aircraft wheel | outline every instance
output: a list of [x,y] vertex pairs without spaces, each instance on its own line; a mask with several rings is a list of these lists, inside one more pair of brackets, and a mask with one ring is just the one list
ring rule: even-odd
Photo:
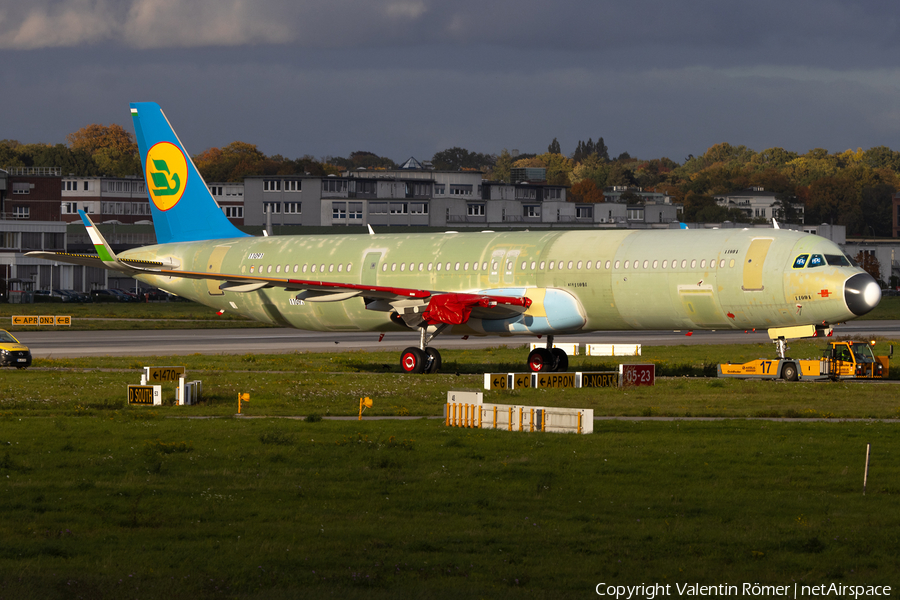
[[795,381],[798,379],[798,375],[797,370],[795,365],[791,363],[783,365],[782,372],[782,378],[786,381]]
[[554,358],[550,351],[545,348],[536,348],[530,352],[528,359],[528,366],[532,372],[547,372],[553,370]]
[[424,351],[416,347],[409,347],[402,352],[401,357],[401,366],[404,372],[411,373],[423,373],[425,369],[427,361],[427,357]]
[[435,373],[439,371],[441,367],[441,356],[438,350],[432,347],[426,347],[425,352],[427,360],[427,364],[425,368],[425,373]]
[[568,367],[568,358],[567,353],[563,350],[559,348],[553,348],[551,351],[554,360],[553,371],[562,372],[567,371]]

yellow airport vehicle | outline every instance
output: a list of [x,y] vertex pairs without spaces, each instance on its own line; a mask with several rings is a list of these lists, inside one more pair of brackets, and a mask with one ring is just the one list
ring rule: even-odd
[[790,358],[760,359],[744,363],[728,363],[718,365],[718,377],[766,379],[783,379],[787,381],[810,380],[883,379],[889,375],[889,360],[893,352],[893,346],[889,355],[875,355],[872,348],[876,342],[842,341],[829,341],[821,359],[794,359]]

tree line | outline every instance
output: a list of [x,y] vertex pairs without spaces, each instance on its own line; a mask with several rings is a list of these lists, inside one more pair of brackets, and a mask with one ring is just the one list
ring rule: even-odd
[[[574,151],[566,155],[555,137],[544,154],[513,154],[504,148],[499,154],[477,153],[456,146],[435,153],[430,161],[437,170],[469,170],[483,172],[486,179],[509,181],[512,168],[537,167],[546,169],[547,183],[569,186],[568,200],[580,202],[604,202],[604,188],[622,186],[665,193],[684,206],[683,220],[688,222],[751,221],[742,211],[719,206],[714,198],[757,186],[775,194],[775,200],[788,222],[797,222],[800,217],[793,205],[803,205],[806,223],[845,225],[849,236],[892,236],[892,197],[900,188],[900,153],[884,146],[831,153],[820,147],[801,154],[775,147],[758,152],[743,146],[718,143],[699,156],[689,155],[681,164],[668,158],[638,159],[624,151],[612,159],[603,137],[578,141]],[[67,136],[67,144],[23,144],[13,140],[0,140],[0,167],[60,167],[63,173],[84,176],[140,176],[140,164],[134,136],[116,124],[108,126],[91,124]],[[210,182],[239,182],[249,176],[309,174],[323,176],[350,170],[395,169],[398,163],[369,151],[355,151],[345,158],[328,156],[318,159],[309,154],[292,160],[279,155],[266,156],[255,144],[236,141],[224,147],[208,149],[192,157],[203,178]]]

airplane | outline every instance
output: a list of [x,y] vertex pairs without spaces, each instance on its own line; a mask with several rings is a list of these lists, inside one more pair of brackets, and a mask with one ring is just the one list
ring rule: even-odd
[[78,211],[98,254],[94,256],[39,251],[27,255],[63,262],[109,269],[220,311],[237,313],[267,323],[307,330],[374,332],[418,331],[419,343],[400,352],[401,370],[410,373],[437,373],[442,356],[430,343],[439,335],[544,337],[546,344],[531,351],[526,362],[533,372],[567,370],[568,354],[552,345],[556,335],[613,330],[734,330],[767,329],[783,354],[783,340],[831,333],[831,326],[870,312],[882,299],[879,285],[832,241],[808,233],[783,229],[556,230],[491,232],[390,233],[306,235],[252,237],[233,226],[222,212],[160,107],[153,102],[130,104],[158,244],[115,253],[84,211]]

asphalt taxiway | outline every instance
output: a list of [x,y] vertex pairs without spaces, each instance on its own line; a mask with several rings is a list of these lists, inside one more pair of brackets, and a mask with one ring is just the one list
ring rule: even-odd
[[[286,353],[299,351],[328,352],[355,350],[398,350],[418,344],[418,334],[404,332],[386,333],[380,342],[380,333],[365,332],[332,333],[273,328],[249,328],[243,329],[127,330],[105,331],[70,331],[62,329],[50,331],[16,331],[16,337],[30,348],[35,358],[60,358],[110,355],[145,356],[200,354],[243,354]],[[695,331],[689,336],[687,331],[616,331],[557,336],[554,341],[566,343],[638,343],[649,346],[760,343],[770,343],[768,336],[764,330],[746,332],[742,331]],[[515,348],[539,340],[535,337],[470,337],[464,340],[458,336],[441,335],[430,344],[438,348],[481,348],[505,345]],[[835,327],[835,335],[864,339],[875,337],[900,339],[900,321],[857,321]]]

